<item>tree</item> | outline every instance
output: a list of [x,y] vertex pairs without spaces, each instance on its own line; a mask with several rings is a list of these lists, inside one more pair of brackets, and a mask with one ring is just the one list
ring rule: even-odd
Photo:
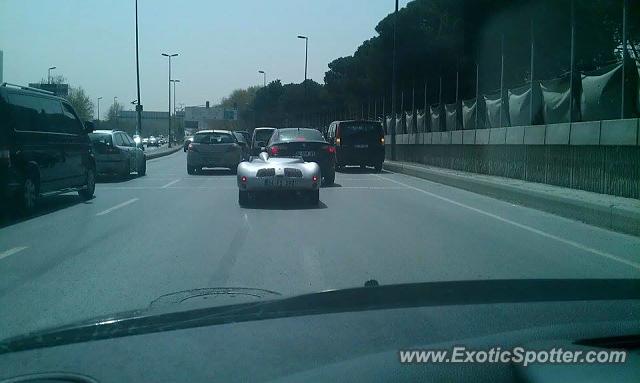
[[86,94],[82,87],[74,87],[69,90],[69,94],[66,98],[73,107],[81,120],[86,121],[93,119],[94,113],[94,105],[90,98]]
[[114,102],[109,108],[107,114],[107,121],[111,123],[112,123],[116,122],[120,114],[123,109],[122,105],[117,102]]

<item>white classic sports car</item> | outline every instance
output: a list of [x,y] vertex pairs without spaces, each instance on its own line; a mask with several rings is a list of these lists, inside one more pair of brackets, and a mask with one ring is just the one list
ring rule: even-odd
[[252,157],[250,161],[241,162],[237,168],[237,182],[239,190],[238,201],[241,206],[245,206],[257,193],[270,192],[293,192],[304,195],[312,205],[319,204],[319,191],[321,180],[321,173],[319,165],[314,162],[306,162],[300,157],[270,157],[266,152],[262,152],[256,157]]

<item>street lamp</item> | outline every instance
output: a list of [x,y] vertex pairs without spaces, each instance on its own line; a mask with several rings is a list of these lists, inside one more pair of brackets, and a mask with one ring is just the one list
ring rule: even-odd
[[98,97],[97,100],[97,120],[99,123],[100,119],[100,100],[104,97]]
[[51,70],[57,69],[56,68],[56,66],[55,66],[48,68],[48,84],[51,84],[51,76],[50,74]]
[[143,108],[140,102],[141,97],[140,92],[140,74],[139,67],[138,32],[138,0],[135,0],[135,12],[136,48],[136,66],[137,88],[137,99],[136,112],[137,116],[136,133],[137,135],[141,135],[142,127],[141,115]]
[[181,81],[178,79],[171,79],[173,80],[169,80],[173,83],[173,111],[174,117],[176,114],[176,83],[178,83]]
[[162,53],[162,56],[164,56],[168,58],[168,92],[169,96],[168,101],[168,110],[169,114],[168,125],[168,142],[169,140],[168,146],[170,149],[171,145],[171,58],[174,57],[178,56],[180,54],[174,53],[176,54],[170,54]]
[[116,105],[116,101],[118,97],[116,96],[114,96],[113,99],[113,106],[114,118],[116,121],[116,128],[119,128],[119,120]]
[[308,36],[298,35],[297,38],[306,40],[305,41],[305,73],[304,78],[306,84],[307,76],[307,71],[308,53]]
[[259,70],[258,73],[263,74],[263,86],[266,87],[266,75],[265,71],[261,70]]

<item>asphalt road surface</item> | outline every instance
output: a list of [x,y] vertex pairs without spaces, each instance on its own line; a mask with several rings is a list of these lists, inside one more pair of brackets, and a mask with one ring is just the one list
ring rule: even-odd
[[96,198],[83,204],[76,195],[63,195],[44,201],[38,215],[28,219],[6,218],[0,224],[0,338],[54,325],[118,311],[143,308],[160,295],[200,287],[250,287],[274,290],[286,295],[363,285],[366,280],[375,279],[384,284],[408,282],[505,278],[624,278],[640,276],[640,239],[420,179],[389,173],[376,174],[356,168],[337,174],[335,186],[321,189],[321,206],[313,208],[286,199],[250,208],[238,207],[235,177],[223,169],[192,176],[186,175],[185,154],[181,151],[149,162],[147,176],[118,180],[108,179],[97,185]]

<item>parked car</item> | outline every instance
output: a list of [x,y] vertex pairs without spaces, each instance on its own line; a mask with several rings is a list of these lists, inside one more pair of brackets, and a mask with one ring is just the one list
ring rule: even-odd
[[99,174],[116,174],[122,177],[128,177],[131,172],[136,172],[140,176],[146,175],[146,157],[143,151],[137,147],[133,139],[125,132],[113,130],[97,130],[89,135],[94,148],[97,172]]
[[307,162],[316,162],[320,166],[322,178],[325,185],[329,185],[333,184],[335,180],[335,147],[326,141],[322,134],[319,130],[308,128],[282,128],[274,131],[268,143],[266,150],[270,157],[300,157]]
[[228,168],[235,174],[238,165],[242,160],[242,148],[238,143],[236,137],[230,131],[222,130],[204,130],[197,133],[193,136],[193,142],[189,144],[187,155],[187,174],[194,174],[200,171],[205,167],[211,168],[216,167]]
[[159,146],[159,143],[157,138],[153,136],[150,136],[148,140],[148,145],[146,146],[151,147],[151,146],[155,147]]
[[26,212],[34,211],[40,197],[72,191],[77,191],[81,198],[88,199],[94,197],[96,168],[95,160],[87,133],[93,130],[93,124],[89,122],[83,124],[70,104],[65,100],[45,91],[17,85],[3,83],[0,87],[0,201],[4,204],[15,199]]
[[327,132],[327,141],[335,146],[336,150],[336,167],[339,169],[347,165],[374,166],[377,172],[381,171],[385,156],[384,139],[384,132],[381,123],[377,121],[357,120],[352,120],[348,121],[334,121],[330,125]]
[[260,153],[262,147],[265,147],[271,136],[276,129],[272,127],[260,127],[254,129],[252,135],[250,148],[251,152],[251,155],[256,156]]
[[250,151],[248,143],[243,133],[239,131],[238,131],[233,132],[233,133],[242,149],[242,159],[244,160],[248,160],[250,156]]
[[149,139],[147,138],[143,138],[142,140],[142,144],[145,145],[149,146],[148,145]]
[[193,136],[188,136],[186,137],[185,138],[183,147],[183,151],[186,152],[188,149],[189,144],[193,141]]

